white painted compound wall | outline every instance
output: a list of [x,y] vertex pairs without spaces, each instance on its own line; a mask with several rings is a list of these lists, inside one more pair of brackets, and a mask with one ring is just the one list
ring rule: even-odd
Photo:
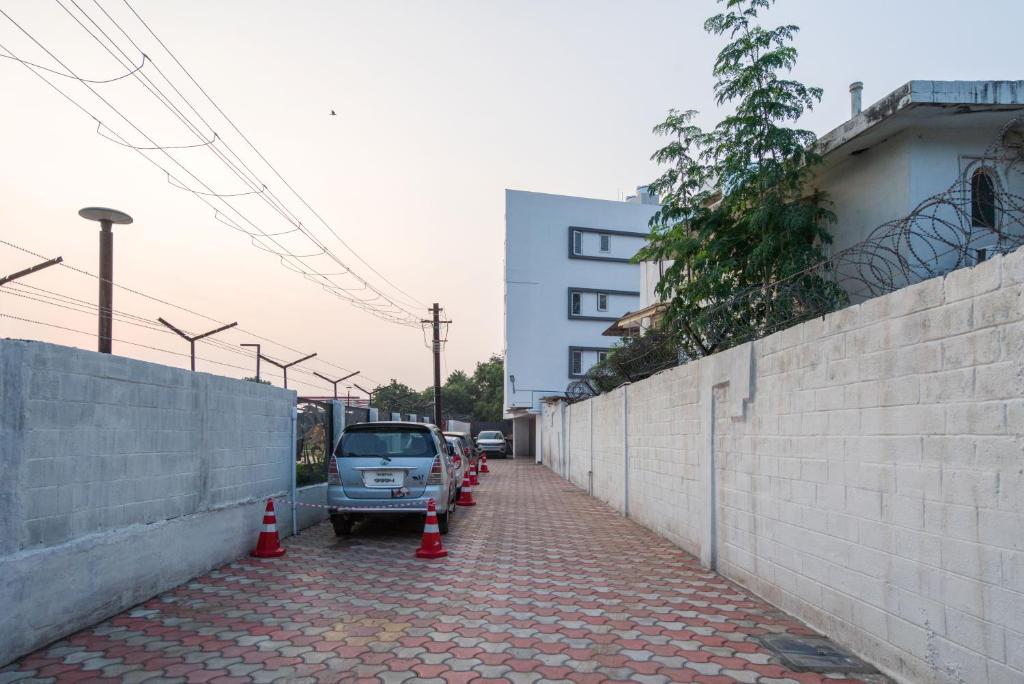
[[[295,400],[294,391],[43,343],[2,339],[0,347],[0,604],[0,664],[131,606],[250,551],[258,535],[266,498],[289,491],[292,463],[291,413]],[[278,528],[283,534],[291,528],[288,505],[277,505]],[[324,493],[313,487],[305,496],[322,499]]]
[[901,682],[1010,684],[1024,681],[1024,249],[979,265],[915,285],[577,404],[547,403],[542,420],[543,462],[616,508],[695,554],[708,564],[865,657]]

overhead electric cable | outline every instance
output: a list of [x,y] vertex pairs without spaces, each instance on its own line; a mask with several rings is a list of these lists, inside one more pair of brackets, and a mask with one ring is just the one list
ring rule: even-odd
[[[416,301],[413,297],[399,288],[375,269],[348,245],[334,230],[292,187],[227,116],[213,100],[205,90],[201,88],[192,76],[146,23],[138,15],[132,7],[128,4],[129,9],[138,17],[141,22],[173,60],[179,65],[189,78],[225,119],[278,177],[307,207],[355,257],[386,282],[398,291]],[[344,266],[319,239],[307,231],[295,214],[286,208],[283,202],[268,190],[268,194],[276,200],[280,207],[275,207],[279,212],[283,209],[288,215],[282,214],[286,220],[290,220],[329,256],[335,259],[340,265]],[[158,64],[154,63],[154,68],[182,100],[196,115],[206,127],[215,132],[213,127],[165,73],[160,68]],[[94,0],[95,4],[113,25],[125,36],[135,49],[141,53],[142,49],[130,35],[106,10],[98,0]],[[111,43],[128,59],[128,55],[113,40],[78,4],[76,0],[70,0]],[[226,142],[221,140],[225,147],[253,178],[255,182],[267,186],[260,182],[257,175]],[[163,92],[159,92],[165,106],[172,107],[187,125],[191,123],[184,120],[184,116]],[[371,286],[368,282],[364,281],[367,286],[389,301],[388,298]],[[223,159],[225,163],[237,170],[236,166],[227,159]],[[146,76],[145,78],[158,92],[159,88]],[[362,280],[358,275],[353,273],[353,276]]]
[[[284,265],[302,274],[309,279],[320,284],[329,292],[370,313],[394,322],[411,325],[410,314],[406,311],[375,291],[376,296],[371,299],[364,299],[351,295],[352,289],[341,286],[322,274],[308,268],[297,255],[291,253],[247,217],[233,205],[222,197],[216,197],[246,222],[279,247],[282,251],[256,244],[262,237],[249,233],[256,245],[278,256]],[[212,189],[165,149],[155,143],[152,139],[117,108],[88,84],[84,83],[85,87],[175,164],[213,194]],[[126,140],[89,111],[82,105],[23,60],[18,59],[24,66],[82,111],[124,141],[127,146],[132,147]],[[47,48],[5,12],[0,8],[0,12],[39,47],[66,70],[77,77],[71,69]],[[136,150],[148,161],[173,178],[168,170],[140,151]],[[395,312],[383,309],[377,300],[385,300],[387,304],[405,315],[399,317]],[[216,211],[215,207],[202,196],[195,195],[202,201]],[[8,53],[15,55],[7,47],[1,46]],[[289,261],[295,261],[298,265],[293,266]],[[362,280],[364,287],[369,285]],[[88,31],[88,27],[82,26]]]
[[351,253],[362,263],[385,282],[417,304],[427,306],[424,302],[400,288],[378,271],[357,253],[335,230],[305,199],[283,176],[238,127],[234,122],[214,100],[176,56],[159,37],[145,20],[141,17],[128,0],[123,0],[125,4],[132,13],[188,77],[195,86],[256,154],[300,201],[331,233]]
[[14,60],[31,67],[42,70],[55,75],[73,79],[84,83],[99,84],[108,84],[128,77],[134,74],[143,68],[148,58],[143,53],[141,63],[130,71],[122,75],[108,79],[99,80],[83,78],[69,74],[62,73],[58,71],[19,58],[11,54],[7,55],[0,55],[1,58]]
[[[320,251],[313,254],[297,255],[286,249],[277,240],[272,240],[283,252],[263,246],[253,239],[254,246],[282,258],[286,255],[295,259],[309,258],[323,254],[332,257],[346,270],[344,274],[351,275],[362,283],[362,288],[340,288],[348,293],[358,289],[370,288],[382,299],[388,302],[389,306],[398,309],[403,309],[389,300],[326,250],[315,237],[307,232],[298,219],[278,202],[272,202],[265,197],[260,197],[273,209],[316,244]],[[267,190],[266,185],[261,183],[250,168],[241,162],[254,180],[243,174],[235,164],[224,156],[217,148],[211,145],[210,150],[230,168],[232,172],[252,189],[252,193],[216,193],[206,185],[208,192],[197,191],[179,182],[175,183],[174,177],[168,173],[168,182],[177,187],[195,194],[216,197],[229,206],[265,237],[272,237],[249,220],[235,207],[226,201],[225,197],[262,193]],[[55,0],[60,7],[116,61],[123,65],[125,61],[130,61],[130,57],[75,0],[69,0],[78,10],[123,56],[123,60],[87,26],[59,0]],[[205,142],[203,134],[155,83],[145,74],[135,77],[145,89],[151,94],[197,137]],[[216,137],[216,132],[212,127],[180,92],[174,84],[163,74],[158,65],[154,64],[156,69]],[[349,300],[358,305],[374,306],[373,300],[349,296]],[[100,4],[96,1],[98,7],[138,49],[131,37],[113,20]],[[313,274],[304,269],[291,268],[307,276],[325,276],[322,272]],[[168,154],[166,155],[196,179],[179,161]],[[340,286],[332,282],[327,288],[332,291]],[[235,157],[241,161],[226,142],[222,141]],[[255,234],[243,229],[244,232],[255,238]],[[126,119],[135,129],[141,133],[139,128]],[[159,146],[155,148],[164,151],[164,147]]]

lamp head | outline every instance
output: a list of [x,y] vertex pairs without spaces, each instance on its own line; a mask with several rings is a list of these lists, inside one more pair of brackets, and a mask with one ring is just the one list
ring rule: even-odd
[[108,222],[112,224],[130,224],[134,221],[131,216],[123,212],[109,208],[99,207],[87,207],[79,210],[78,214],[83,218],[90,220],[101,222]]

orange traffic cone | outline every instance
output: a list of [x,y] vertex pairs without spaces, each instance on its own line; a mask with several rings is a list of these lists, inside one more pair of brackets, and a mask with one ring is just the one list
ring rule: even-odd
[[479,481],[477,475],[477,467],[475,462],[471,463],[468,481],[471,486],[475,486],[479,485]]
[[251,553],[252,557],[263,558],[275,558],[285,555],[285,549],[281,547],[279,538],[276,527],[276,517],[272,498],[268,500],[263,521],[263,526],[258,539],[257,547]]
[[459,506],[474,506],[476,503],[472,496],[472,486],[471,479],[466,478],[461,489],[460,496],[456,503]]
[[415,555],[419,558],[434,559],[447,556],[447,552],[442,546],[436,511],[436,505],[434,499],[428,500],[428,507],[423,535],[421,545],[416,551]]
[[481,455],[481,467],[479,471],[481,474],[485,474],[490,473],[487,463],[487,458],[485,453]]

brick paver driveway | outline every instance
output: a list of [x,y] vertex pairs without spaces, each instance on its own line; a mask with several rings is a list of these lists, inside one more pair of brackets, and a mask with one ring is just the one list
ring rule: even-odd
[[287,556],[271,560],[241,559],[0,670],[0,682],[24,677],[28,681],[233,682],[364,681],[369,682],[610,681],[788,684],[823,681],[822,674],[789,672],[750,637],[769,632],[807,633],[801,624],[716,575],[703,571],[694,559],[533,463],[498,461],[476,491],[477,507],[460,510],[445,541],[450,557],[430,562],[413,558],[423,524],[358,526],[351,540],[338,540],[327,523],[286,541]]

